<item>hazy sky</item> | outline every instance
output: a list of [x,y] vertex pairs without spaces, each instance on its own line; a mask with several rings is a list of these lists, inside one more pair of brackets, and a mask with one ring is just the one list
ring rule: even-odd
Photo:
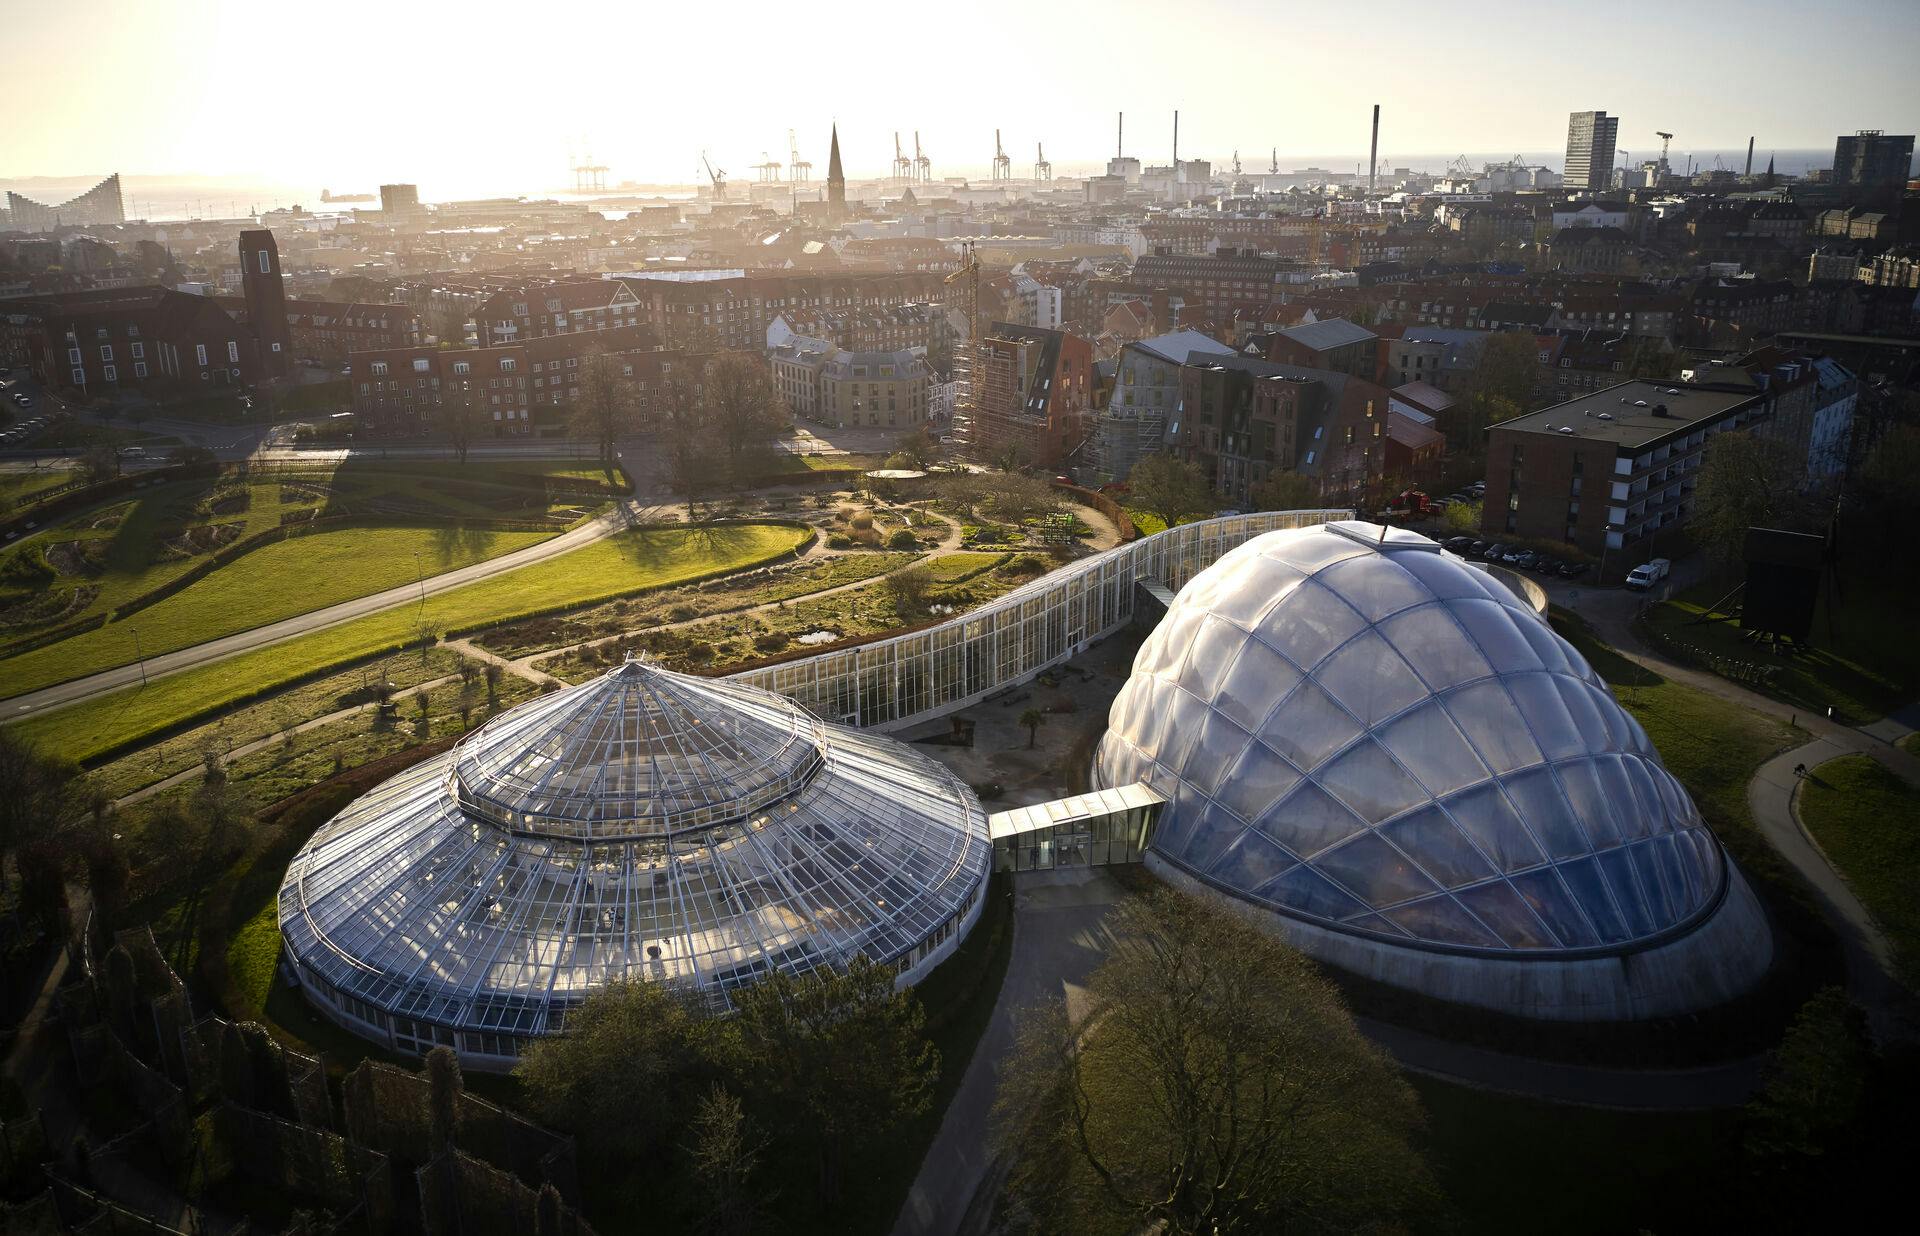
[[738,181],[768,152],[785,163],[789,128],[824,177],[828,124],[837,117],[850,176],[885,174],[896,128],[910,148],[916,127],[939,175],[984,175],[998,125],[1018,176],[1027,174],[1042,139],[1058,174],[1089,169],[1112,154],[1115,111],[1127,111],[1127,153],[1164,161],[1179,107],[1182,155],[1265,166],[1268,153],[1348,162],[1365,157],[1370,105],[1382,104],[1382,156],[1560,150],[1570,109],[1603,108],[1622,117],[1621,148],[1655,154],[1657,128],[1675,132],[1675,151],[1737,148],[1757,134],[1759,150],[1825,147],[1858,127],[1912,133],[1920,119],[1920,0],[1613,0],[1605,5],[1257,0],[959,0],[949,3],[590,3],[572,0],[419,4],[414,0],[66,0],[0,0],[7,66],[0,177],[195,173],[340,192],[408,179],[428,198],[563,187],[570,154],[589,149],[617,180],[690,181],[703,148]]

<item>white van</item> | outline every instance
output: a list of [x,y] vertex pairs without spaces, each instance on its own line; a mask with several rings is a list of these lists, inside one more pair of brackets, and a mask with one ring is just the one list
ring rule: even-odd
[[1655,558],[1633,569],[1624,580],[1626,586],[1643,590],[1650,588],[1670,573],[1671,561],[1663,558]]

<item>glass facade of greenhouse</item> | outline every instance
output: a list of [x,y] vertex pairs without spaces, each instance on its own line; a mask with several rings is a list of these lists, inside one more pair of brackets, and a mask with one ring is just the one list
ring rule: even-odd
[[992,858],[985,815],[973,793],[942,766],[890,739],[821,723],[785,699],[741,684],[695,678],[632,662],[598,680],[528,702],[351,804],[310,839],[291,864],[279,895],[279,919],[289,958],[309,998],[349,1029],[407,1052],[448,1043],[480,1067],[508,1068],[525,1038],[561,1029],[567,1010],[612,979],[638,978],[675,984],[724,1009],[731,989],[771,972],[842,966],[857,953],[900,968],[902,982],[915,981],[952,950],[978,915]]
[[884,730],[904,729],[962,708],[1063,662],[1132,621],[1136,583],[1155,582],[1175,591],[1229,550],[1269,531],[1313,526],[1352,514],[1344,509],[1240,514],[1178,526],[1062,567],[962,617],[919,632],[740,674],[731,678],[789,696],[816,714],[845,724]]
[[1098,784],[1147,781],[1169,797],[1154,849],[1192,876],[1291,915],[1401,945],[1503,953],[1632,949],[1684,930],[1718,904],[1728,871],[1721,848],[1637,724],[1578,653],[1501,583],[1422,537],[1356,523],[1265,536],[1230,553],[1192,582],[1139,653],[1099,754]]

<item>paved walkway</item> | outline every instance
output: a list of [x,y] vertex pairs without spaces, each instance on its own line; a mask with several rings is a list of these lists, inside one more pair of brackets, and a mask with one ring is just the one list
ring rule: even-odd
[[1105,956],[1104,918],[1124,889],[1105,871],[1094,867],[1025,874],[1014,881],[1013,952],[998,1000],[892,1231],[898,1236],[944,1236],[956,1232],[983,1233],[1001,1175],[994,1151],[991,1114],[1002,1064],[1013,1048],[1015,1019],[1053,999],[1067,998],[1070,1014],[1084,1011],[1084,982]]

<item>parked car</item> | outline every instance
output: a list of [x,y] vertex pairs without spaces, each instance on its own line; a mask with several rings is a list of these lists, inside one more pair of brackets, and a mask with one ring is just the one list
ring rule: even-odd
[[1663,558],[1655,558],[1634,568],[1627,576],[1625,582],[1626,586],[1643,590],[1651,588],[1654,584],[1667,577],[1671,569],[1671,561]]
[[1468,553],[1470,548],[1475,543],[1473,537],[1461,535],[1448,538],[1442,542],[1442,547],[1448,551],[1458,554]]
[[1584,575],[1590,568],[1588,564],[1577,562],[1567,562],[1560,566],[1557,573],[1561,578],[1575,579]]
[[1517,563],[1523,555],[1530,552],[1519,546],[1505,546],[1501,555],[1501,562],[1511,565]]
[[1528,550],[1522,550],[1517,553],[1508,556],[1506,561],[1517,569],[1524,570],[1531,569],[1540,556],[1536,551]]
[[119,449],[118,454],[121,458],[132,459],[144,458],[147,453],[144,448],[137,446],[125,446]]
[[1493,562],[1501,561],[1508,548],[1504,543],[1495,542],[1487,546],[1481,555],[1486,561]]

